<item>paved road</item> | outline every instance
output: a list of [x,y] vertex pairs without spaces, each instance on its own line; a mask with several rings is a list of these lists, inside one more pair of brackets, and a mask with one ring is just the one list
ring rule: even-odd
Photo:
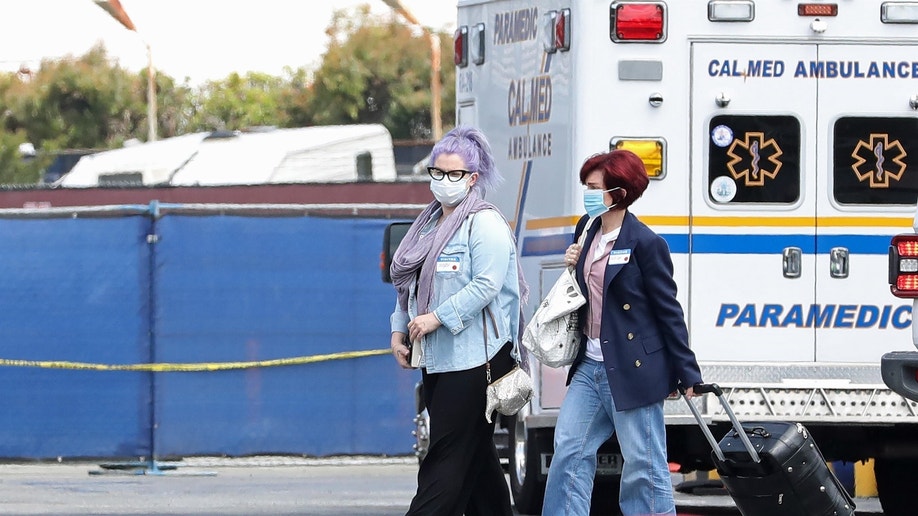
[[[373,458],[361,457],[314,459],[275,457],[257,457],[241,459],[192,458],[176,463],[157,463],[157,469],[121,470],[102,469],[98,463],[0,464],[0,515],[167,515],[222,516],[237,515],[394,516],[403,514],[415,488],[416,464],[412,458]],[[729,498],[724,496],[692,496],[677,494],[677,501],[682,507],[680,515],[737,514]],[[858,514],[881,514],[876,499],[858,499]]]

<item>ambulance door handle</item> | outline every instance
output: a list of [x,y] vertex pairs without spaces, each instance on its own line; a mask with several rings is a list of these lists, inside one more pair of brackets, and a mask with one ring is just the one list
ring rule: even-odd
[[842,247],[835,247],[830,250],[830,274],[832,278],[847,278],[849,274],[849,249]]
[[783,273],[784,277],[792,279],[801,277],[802,261],[802,250],[798,247],[788,247],[783,250]]

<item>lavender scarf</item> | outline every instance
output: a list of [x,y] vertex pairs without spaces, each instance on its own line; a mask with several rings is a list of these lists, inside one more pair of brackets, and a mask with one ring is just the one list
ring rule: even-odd
[[[455,209],[453,213],[449,216],[424,239],[420,238],[421,230],[428,225],[441,204],[435,200],[430,203],[414,221],[393,256],[390,273],[394,285],[397,291],[399,307],[407,311],[409,292],[412,282],[420,271],[417,296],[418,306],[418,314],[428,314],[433,285],[434,273],[436,269],[436,261],[446,244],[469,216],[485,209],[493,209],[500,213],[494,205],[483,200],[479,189],[473,187],[467,196]],[[528,297],[528,288],[517,259],[521,301]]]

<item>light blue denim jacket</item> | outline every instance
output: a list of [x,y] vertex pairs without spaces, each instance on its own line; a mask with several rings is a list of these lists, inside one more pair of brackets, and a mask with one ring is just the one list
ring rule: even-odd
[[[432,297],[430,305],[442,326],[422,339],[423,355],[422,367],[426,367],[429,374],[466,370],[485,364],[486,359],[483,328],[484,307],[489,306],[494,322],[486,315],[488,326],[487,359],[491,359],[506,342],[514,342],[513,356],[518,357],[517,338],[520,321],[520,293],[516,250],[510,229],[500,214],[489,208],[470,216],[447,243],[438,260],[438,269],[435,274]],[[417,304],[414,287],[409,298],[407,310],[400,310],[397,302],[390,320],[392,332],[408,333],[407,323],[416,316]],[[425,235],[433,228],[432,224],[421,232]],[[497,336],[493,335],[496,324]]]

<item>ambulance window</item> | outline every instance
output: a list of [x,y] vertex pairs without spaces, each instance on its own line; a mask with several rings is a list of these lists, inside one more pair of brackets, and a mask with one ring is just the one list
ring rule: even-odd
[[833,174],[833,193],[836,201],[841,204],[902,205],[915,204],[918,199],[918,168],[912,163],[918,163],[918,118],[843,117],[837,120],[834,125]]
[[792,116],[737,115],[719,115],[710,121],[708,139],[709,143],[708,196],[713,203],[722,205],[748,203],[793,204],[800,198],[800,123]]

